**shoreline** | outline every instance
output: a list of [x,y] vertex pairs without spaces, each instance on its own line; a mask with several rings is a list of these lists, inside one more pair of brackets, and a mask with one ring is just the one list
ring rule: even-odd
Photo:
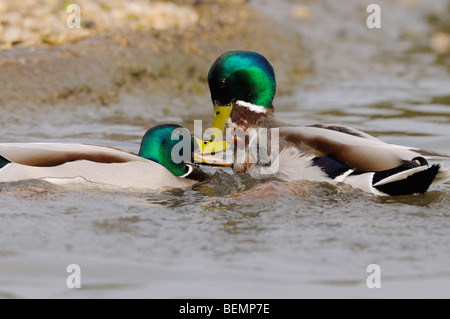
[[124,30],[112,33],[108,32],[75,42],[62,44],[0,50],[0,88],[0,107],[32,106],[48,104],[54,105],[59,103],[108,105],[112,103],[120,103],[120,93],[138,90],[143,90],[149,93],[168,92],[172,94],[206,94],[208,89],[206,79],[210,64],[222,53],[228,50],[251,50],[260,52],[270,60],[277,71],[277,79],[280,87],[279,94],[286,94],[306,74],[309,67],[304,62],[300,36],[291,30],[285,28],[243,3],[224,4],[207,3],[193,6],[198,14],[198,22],[187,28],[170,28],[166,30]]

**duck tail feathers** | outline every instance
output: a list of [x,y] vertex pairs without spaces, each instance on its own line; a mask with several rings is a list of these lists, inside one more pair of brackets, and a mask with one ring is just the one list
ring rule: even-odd
[[448,178],[449,171],[441,168],[440,164],[435,164],[431,166],[423,165],[411,168],[401,167],[389,170],[376,172],[374,173],[372,182],[374,187],[381,192],[392,196],[399,195],[403,195],[422,194],[426,192],[432,183],[440,182]]

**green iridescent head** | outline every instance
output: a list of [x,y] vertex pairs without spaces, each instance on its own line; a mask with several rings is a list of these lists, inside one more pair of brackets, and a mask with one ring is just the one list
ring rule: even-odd
[[266,58],[256,52],[244,51],[228,51],[220,56],[213,64],[210,69],[208,76],[208,82],[212,100],[215,105],[224,106],[229,105],[239,100],[264,107],[267,109],[273,108],[272,102],[276,91],[276,81],[273,68]]
[[156,162],[167,168],[170,172],[176,176],[183,176],[189,172],[189,168],[186,163],[192,161],[193,153],[195,145],[194,140],[190,133],[187,129],[175,124],[164,124],[155,126],[147,131],[142,140],[139,153],[138,155]]

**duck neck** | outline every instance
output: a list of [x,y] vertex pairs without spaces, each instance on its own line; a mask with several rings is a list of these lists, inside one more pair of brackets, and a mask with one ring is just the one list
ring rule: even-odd
[[202,181],[206,180],[209,176],[208,174],[204,172],[198,167],[193,165],[188,164],[186,165],[188,168],[188,172],[180,177],[181,177],[195,181],[201,182]]
[[274,108],[268,109],[266,107],[242,101],[237,101],[234,106],[230,116],[231,124],[234,126],[245,128],[258,127],[261,121],[272,113]]

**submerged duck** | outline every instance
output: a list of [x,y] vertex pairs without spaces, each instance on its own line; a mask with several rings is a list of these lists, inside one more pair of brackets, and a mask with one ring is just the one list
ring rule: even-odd
[[[318,124],[302,127],[294,127],[276,120],[272,103],[276,90],[276,80],[273,68],[266,58],[256,52],[240,51],[230,51],[223,54],[213,63],[208,75],[208,82],[214,107],[213,129],[217,129],[213,139],[218,140],[220,135],[226,133],[226,140],[233,145],[234,155],[233,171],[238,172],[246,172],[257,178],[261,178],[273,176],[285,181],[303,180],[326,181],[335,184],[341,182],[377,195],[406,195],[426,192],[431,184],[442,182],[450,177],[450,171],[437,164],[430,166],[424,156],[450,157],[450,155],[437,152],[386,143],[364,132],[346,126]],[[269,149],[269,143],[272,149],[269,160],[263,161],[257,156],[262,147]],[[263,146],[261,140],[268,140]],[[244,155],[238,158],[239,151]]]
[[170,124],[156,125],[147,131],[141,141],[139,153],[135,154],[127,151],[106,146],[79,144],[51,143],[8,143],[0,144],[0,182],[9,182],[22,180],[37,179],[61,185],[72,184],[100,184],[104,187],[142,189],[149,190],[157,190],[165,188],[176,188],[185,187],[206,179],[209,176],[198,167],[187,162],[193,160],[194,150],[199,148],[188,130],[178,125]]

